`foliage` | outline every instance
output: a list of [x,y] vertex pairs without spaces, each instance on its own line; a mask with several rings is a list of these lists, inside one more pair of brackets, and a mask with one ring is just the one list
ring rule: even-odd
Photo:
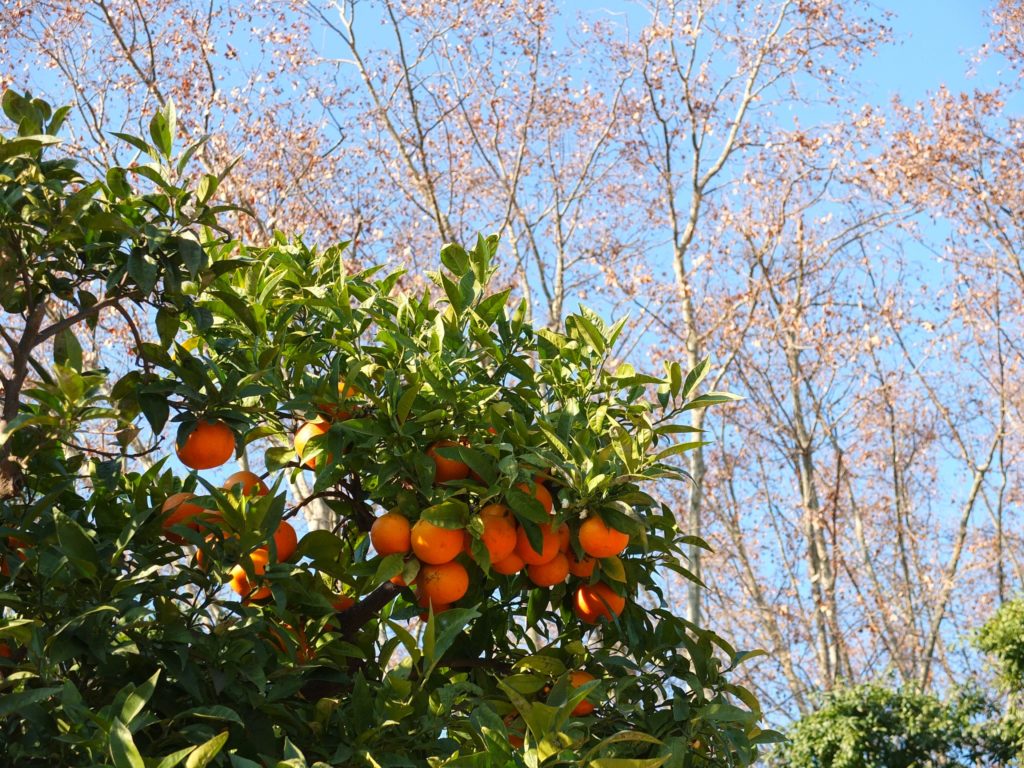
[[982,717],[990,713],[990,707],[980,695],[963,693],[944,703],[932,695],[909,689],[895,690],[880,684],[865,684],[838,689],[827,695],[819,709],[799,721],[788,733],[790,741],[774,750],[770,759],[771,765],[789,768],[906,768],[925,766],[952,766],[1001,765],[999,741],[988,731]]
[[998,671],[1007,699],[1007,705],[1002,719],[993,726],[1010,751],[1020,759],[1024,759],[1024,598],[1005,602],[982,627],[975,638],[975,645],[988,656]]
[[[87,182],[68,158],[49,159],[61,116],[39,101],[8,93],[3,103],[19,134],[0,142],[0,228],[7,281],[2,299],[13,366],[4,376],[3,452],[13,480],[0,501],[0,555],[3,559],[0,742],[9,765],[229,766],[280,765],[495,765],[692,766],[749,764],[774,733],[760,730],[758,701],[729,675],[745,657],[718,636],[675,617],[665,608],[662,573],[690,574],[680,564],[687,539],[653,491],[685,476],[674,460],[700,443],[679,420],[683,413],[733,399],[724,393],[696,394],[709,363],[686,372],[673,363],[661,378],[610,365],[610,351],[620,330],[585,309],[566,318],[564,331],[534,329],[505,292],[488,291],[497,239],[482,237],[471,251],[445,246],[435,296],[373,269],[349,274],[343,245],[317,250],[279,234],[264,248],[234,242],[216,228],[218,176],[206,175],[192,188],[182,175],[197,145],[174,156],[175,113],[169,105],[152,118],[150,139],[121,137],[152,160]],[[555,518],[575,531],[586,515],[597,515],[632,538],[623,556],[601,560],[593,576],[629,599],[621,617],[597,627],[581,623],[570,609],[574,581],[547,589],[491,572],[473,510],[504,499],[531,538],[546,517],[538,502],[515,487],[541,479],[556,497]],[[420,619],[414,592],[390,580],[415,578],[416,561],[373,555],[366,533],[384,509],[470,533],[471,591],[452,609]],[[195,472],[179,479],[166,460],[132,455],[134,448],[176,424],[179,445],[200,419],[224,421],[272,488],[265,498],[226,493]],[[337,527],[304,535],[295,558],[255,573],[249,554],[270,542],[279,522],[316,500],[336,513]],[[312,497],[288,501],[285,480],[305,471],[287,446],[302,421],[344,409],[319,445]],[[127,323],[135,361],[85,359],[76,337],[100,321],[114,311]],[[186,551],[163,535],[161,504],[182,489],[212,513],[203,525],[173,529],[191,547]],[[468,465],[477,477],[436,485],[427,448],[445,438],[457,443],[441,452]],[[225,586],[238,562],[272,588],[269,601],[238,600]],[[572,691],[567,672],[582,667],[599,679]],[[118,450],[97,449],[92,439],[99,432],[117,435]],[[599,706],[590,717],[570,716],[587,696]],[[333,608],[340,592],[357,600],[350,608]],[[512,746],[517,729],[526,737],[523,750]]]
[[975,641],[978,648],[992,658],[999,672],[1004,685],[1009,691],[1024,692],[1024,599],[1018,599],[1004,603],[980,630]]

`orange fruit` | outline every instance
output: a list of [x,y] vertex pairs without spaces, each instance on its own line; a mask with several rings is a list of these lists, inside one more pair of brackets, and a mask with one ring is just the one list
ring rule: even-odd
[[[10,535],[7,539],[7,544],[8,548],[13,549],[19,558],[23,561],[27,560],[27,554],[22,550],[30,545],[27,542]],[[10,576],[10,569],[5,556],[0,555],[0,575],[6,576]]]
[[591,516],[581,524],[578,535],[581,548],[589,555],[596,558],[612,557],[621,553],[629,543],[629,534],[617,530],[609,526],[599,516]]
[[179,545],[187,542],[179,535],[169,530],[173,525],[184,525],[195,530],[200,530],[199,520],[205,517],[217,517],[211,511],[187,501],[196,497],[193,493],[181,492],[172,495],[166,499],[161,509],[164,514],[161,524],[165,538]]
[[185,440],[183,444],[175,444],[177,455],[182,464],[194,470],[208,469],[220,466],[229,460],[235,453],[235,434],[226,423],[216,420],[212,421],[200,420],[194,429]]
[[517,524],[509,509],[503,505],[497,504],[491,504],[481,509],[479,515],[483,522],[484,530],[481,538],[489,553],[492,563],[506,559],[517,547]]
[[566,553],[571,549],[570,532],[568,525],[563,524],[557,529],[556,534],[558,535],[559,543],[559,552]]
[[433,444],[427,451],[427,455],[431,457],[435,464],[434,484],[439,484],[454,480],[461,480],[468,477],[470,471],[468,465],[458,460],[445,458],[435,450],[440,447],[454,447],[460,444],[450,440],[441,440]]
[[353,597],[343,594],[335,597],[335,598],[331,603],[333,609],[337,612],[345,611],[355,605],[356,601]]
[[406,587],[407,584],[402,574],[401,573],[392,577],[389,581],[394,584],[400,587]]
[[[332,403],[316,403],[317,407],[325,414],[331,418],[337,420],[345,420],[351,417],[351,413]],[[345,400],[361,394],[359,390],[352,386],[347,386],[343,379],[339,379],[338,386],[338,394],[341,399]]]
[[525,567],[525,563],[519,555],[514,552],[502,560],[491,564],[491,569],[496,572],[503,575],[513,575],[519,572]]
[[255,473],[245,470],[241,470],[228,477],[222,487],[226,491],[237,491],[246,496],[257,494],[263,497],[269,493],[269,489],[261,479]]
[[[9,659],[13,659],[14,653],[10,645],[5,642],[0,642],[0,658]],[[4,667],[0,667],[0,679],[6,678],[7,671]]]
[[451,604],[463,597],[468,589],[469,581],[468,574],[464,566],[457,562],[452,561],[436,565],[425,565],[420,571],[416,581],[419,595],[425,600],[429,600],[433,604]]
[[[206,556],[203,549],[197,549],[195,555],[196,561],[198,566],[205,571],[207,569],[207,565],[205,561]],[[205,542],[212,542],[216,540],[217,534],[210,533],[205,538]],[[236,536],[233,533],[232,536]]]
[[574,552],[570,549],[567,555],[569,568],[569,572],[573,575],[583,579],[589,579],[592,575],[596,564],[596,560],[589,556],[585,555],[582,560],[578,560]]
[[517,534],[517,544],[515,552],[527,565],[536,565],[548,562],[554,558],[559,552],[560,541],[557,533],[552,532],[550,524],[546,523],[539,526],[542,534],[542,551],[537,551],[530,543],[524,527],[519,528]]
[[379,555],[384,556],[399,553],[408,553],[411,547],[411,525],[406,517],[396,512],[388,512],[375,520],[370,529],[370,540],[375,550]]
[[436,526],[425,520],[419,520],[412,526],[410,538],[411,548],[418,559],[425,563],[435,565],[452,561],[462,550],[464,534],[463,529],[447,529]]
[[295,644],[296,648],[295,660],[301,664],[308,663],[316,657],[316,649],[309,641],[304,628],[300,627],[297,631],[290,624],[281,622],[281,631],[271,626],[270,633],[270,639],[278,648],[281,652],[287,654],[288,647],[281,632],[287,633]]
[[286,562],[291,558],[297,547],[298,538],[293,526],[288,522],[282,520],[275,531],[273,538],[279,562]]
[[522,749],[524,745],[525,725],[518,713],[513,712],[505,717],[503,721],[507,730],[509,744],[516,749]]
[[[312,439],[324,436],[330,430],[330,422],[323,419],[317,419],[313,421],[305,422],[296,433],[294,439],[294,446],[299,459],[302,460],[308,442]],[[316,468],[318,461],[324,457],[323,453],[304,461],[304,465],[312,469]],[[325,459],[329,463],[333,458],[328,454]]]
[[624,597],[617,595],[605,582],[598,582],[592,585],[582,584],[577,590],[574,596],[574,611],[581,620],[590,624],[595,624],[601,618],[609,620],[619,616],[624,608],[626,601]]
[[[582,670],[575,670],[570,673],[570,686],[575,689],[586,683],[596,679],[594,676]],[[585,716],[591,714],[595,708],[594,704],[585,699],[575,706],[571,713],[572,716]]]
[[[264,586],[253,589],[244,568],[240,565],[232,567],[230,585],[232,589],[244,599],[259,601],[271,597],[271,591],[269,587]],[[267,549],[262,547],[253,551],[249,556],[253,566],[253,570],[256,575],[262,575],[265,571],[266,567],[269,562],[269,553]]]
[[530,580],[538,587],[550,587],[565,580],[569,572],[568,559],[559,551],[551,560],[540,564],[532,564],[527,566],[527,573]]
[[527,483],[518,483],[515,487],[528,495],[532,495],[543,507],[546,513],[551,514],[553,507],[553,499],[547,488],[541,483],[537,482],[534,486],[533,492]]
[[9,536],[7,539],[7,546],[12,549],[16,550],[18,557],[23,561],[27,559],[27,555],[23,550],[28,548],[30,546],[29,542],[13,536]]
[[241,566],[235,566],[232,568],[230,585],[233,591],[237,593],[245,601],[251,600],[255,601],[259,601],[267,599],[271,597],[272,593],[269,587],[264,586],[253,590],[248,579]]
[[[357,601],[353,597],[343,594],[334,595],[331,601],[331,606],[336,613],[340,613],[345,611],[355,605]],[[324,625],[325,631],[337,632],[340,631],[340,624],[333,615]]]

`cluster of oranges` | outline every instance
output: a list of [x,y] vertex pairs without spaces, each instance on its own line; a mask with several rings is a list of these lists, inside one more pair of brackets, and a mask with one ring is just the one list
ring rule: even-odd
[[[201,420],[177,451],[178,458],[187,467],[197,470],[209,469],[221,466],[235,454],[235,436],[229,426],[220,421]],[[162,525],[165,537],[176,544],[184,544],[185,540],[171,529],[175,526],[183,525],[198,531],[204,527],[221,522],[219,515],[192,502],[194,494],[184,492],[172,495],[164,503]],[[231,475],[222,486],[225,491],[239,493],[244,496],[256,495],[263,496],[270,491],[258,476],[251,472],[243,470]],[[233,591],[246,599],[261,600],[269,598],[271,594],[269,586],[252,586],[243,565],[235,565],[231,571],[230,585]],[[281,521],[273,535],[274,548],[279,562],[286,562],[295,552],[297,545],[297,535],[292,525],[286,521]],[[261,546],[248,555],[255,575],[262,575],[271,560],[271,552],[268,546]],[[196,555],[200,566],[204,566],[202,550]]]
[[[603,581],[591,583],[597,559],[617,557],[629,544],[629,535],[606,524],[600,517],[592,516],[582,522],[575,534],[583,557],[578,557],[572,546],[572,531],[567,523],[544,523],[539,525],[540,545],[538,549],[507,505],[492,502],[475,513],[479,521],[480,539],[488,554],[492,571],[505,576],[513,576],[525,570],[527,579],[538,587],[552,587],[565,581],[571,575],[582,581],[574,591],[573,604],[576,615],[585,622],[593,624],[602,618],[609,620],[620,615],[626,600]],[[472,536],[467,529],[441,527],[423,519],[413,522],[394,510],[378,517],[371,527],[370,538],[375,551],[382,556],[397,554],[414,557],[420,562],[415,585],[419,604],[440,613],[466,594],[470,581],[469,571],[458,558],[463,553],[472,561]],[[427,450],[435,464],[435,483],[466,479],[471,473],[467,464],[441,456],[436,449],[453,443],[444,440]],[[531,486],[522,482],[517,489],[533,496],[550,516],[553,509],[553,497],[538,475]]]
[[[377,518],[370,529],[370,540],[378,556],[398,555],[418,561],[414,586],[419,604],[440,613],[467,594],[471,577],[466,565],[475,563],[473,530],[481,532],[478,538],[487,551],[491,571],[509,578],[525,571],[526,579],[536,587],[550,588],[572,577],[577,580],[572,599],[573,609],[580,620],[592,624],[619,616],[627,601],[605,582],[593,579],[597,560],[617,557],[629,545],[629,535],[607,524],[600,516],[592,515],[575,527],[554,520],[539,525],[539,538],[530,536],[507,505],[493,502],[476,511],[476,520],[464,528],[442,527],[422,518],[414,522],[395,510]],[[234,455],[235,435],[223,421],[201,420],[177,451],[182,463],[195,470],[209,469],[222,465]],[[293,442],[300,463],[314,470],[320,461],[331,462],[331,455],[309,450],[310,442],[327,434],[333,421],[348,419],[351,415],[342,405],[319,403],[320,416],[300,425]],[[176,525],[186,525],[198,531],[203,524],[217,523],[217,515],[191,502],[195,495],[183,492],[169,497],[163,507],[165,537],[179,544],[185,541],[170,529]],[[439,449],[460,444],[444,439],[431,446],[426,453],[433,461],[435,486],[476,476],[465,462],[442,455]],[[231,570],[231,588],[245,599],[260,600],[270,597],[270,587],[251,584],[245,569],[239,564]],[[240,471],[228,478],[223,489],[248,494],[266,495],[268,487],[252,472]],[[278,560],[285,562],[292,556],[297,546],[296,533],[289,523],[282,521],[273,535]],[[528,483],[520,483],[515,488],[533,497],[550,517],[555,502],[541,474]],[[254,575],[262,575],[271,559],[271,549],[261,546],[249,555]],[[342,404],[360,392],[343,381],[337,387]],[[401,574],[391,581],[406,587]]]

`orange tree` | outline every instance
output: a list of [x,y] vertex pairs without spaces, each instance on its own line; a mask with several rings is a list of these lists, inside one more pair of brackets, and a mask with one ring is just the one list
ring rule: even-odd
[[[173,108],[155,115],[148,138],[121,137],[140,150],[140,163],[90,181],[50,148],[63,115],[40,101],[8,92],[3,108],[18,130],[0,139],[0,293],[6,349],[0,463],[0,743],[8,765],[127,767],[501,765],[686,766],[747,765],[775,734],[760,730],[757,701],[728,675],[745,657],[720,637],[672,615],[663,596],[666,579],[681,573],[686,538],[656,494],[660,484],[686,480],[675,460],[699,439],[677,417],[730,398],[720,393],[696,394],[707,364],[687,373],[673,363],[661,379],[612,363],[609,352],[624,324],[608,326],[586,309],[568,317],[562,331],[533,328],[508,293],[488,290],[497,241],[482,237],[471,251],[447,244],[431,291],[411,289],[398,274],[347,273],[343,246],[315,249],[279,234],[268,247],[246,247],[217,228],[216,176],[186,181],[194,145],[175,155]],[[81,340],[110,318],[125,330],[129,356],[84,354]],[[296,538],[291,521],[311,504],[324,505],[337,524]],[[253,465],[217,488],[217,466],[244,454]]]

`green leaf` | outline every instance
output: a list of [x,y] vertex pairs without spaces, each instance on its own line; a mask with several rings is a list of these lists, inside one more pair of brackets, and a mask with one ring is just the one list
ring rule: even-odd
[[138,397],[139,405],[154,434],[160,435],[168,419],[170,411],[166,395],[148,392],[139,392]]
[[149,294],[155,286],[158,275],[158,267],[150,256],[136,252],[131,252],[128,257],[127,270],[129,275],[144,294]]
[[59,365],[66,365],[77,371],[82,371],[83,359],[82,348],[72,328],[65,328],[56,334],[53,340],[53,361]]
[[176,128],[176,115],[173,100],[168,100],[163,106],[153,117],[150,122],[150,135],[157,149],[166,157],[170,157],[173,147],[173,140]]
[[693,441],[691,442],[675,444],[661,451],[655,456],[655,460],[660,462],[667,458],[689,452],[711,443],[707,441]]
[[[621,743],[638,743],[662,746],[664,742],[649,734],[636,731],[621,731],[602,740],[587,752],[584,761],[590,761],[596,755],[611,745]],[[605,767],[610,765],[614,768],[614,763],[607,763],[612,758],[603,758]],[[663,761],[652,765],[661,765],[668,757],[664,758],[655,758],[653,759]],[[596,760],[587,764],[588,766],[598,764]]]
[[184,758],[195,750],[195,746],[190,746],[170,754],[164,757],[156,764],[155,768],[175,768]]
[[597,758],[588,763],[589,768],[658,768],[666,763],[673,755],[665,755],[665,756],[653,758]]
[[206,254],[201,245],[193,239],[185,237],[179,237],[177,240],[177,247],[178,253],[189,274],[192,279],[196,278],[200,270],[206,266],[207,262]]
[[19,156],[32,155],[38,152],[45,146],[61,143],[56,137],[43,135],[19,137],[0,143],[0,163]]
[[[692,370],[688,372],[684,385],[679,393],[685,399],[694,389],[706,376],[709,371],[709,358],[705,356]],[[673,393],[677,392],[675,385],[673,385]]]
[[115,768],[145,768],[145,763],[134,742],[132,735],[124,723],[119,719],[115,718],[109,733],[109,749]]
[[[428,678],[452,644],[470,622],[481,615],[477,610],[463,608],[451,608],[444,612],[439,623],[443,626],[442,630],[437,634],[435,625],[435,640],[429,653],[425,644],[423,656],[428,665],[423,678]],[[438,617],[434,617],[434,621],[438,622]]]
[[316,561],[334,561],[344,552],[344,542],[336,535],[326,530],[313,530],[304,535],[297,545],[296,557],[309,557]]
[[15,693],[5,692],[0,698],[0,718],[5,717],[13,713],[21,713],[29,707],[44,701],[63,692],[61,687],[50,687],[33,689]]
[[440,503],[424,509],[420,518],[440,528],[453,529],[462,529],[469,523],[469,508],[466,503],[457,499],[448,499]]
[[732,393],[722,392],[708,392],[697,397],[687,403],[682,409],[684,411],[707,407],[718,404],[740,400],[743,398]]
[[143,152],[145,154],[151,156],[156,155],[156,150],[142,139],[129,134],[117,132],[111,134]]
[[442,247],[440,254],[440,258],[443,265],[455,276],[460,277],[470,270],[470,261],[469,256],[462,246],[455,243],[449,243]]
[[229,731],[224,731],[196,748],[189,756],[185,763],[185,768],[205,768],[219,753],[228,739],[229,735]]
[[156,315],[155,322],[161,343],[165,349],[169,348],[177,333],[180,325],[180,319],[178,313],[175,309],[166,306],[160,308]]
[[135,688],[126,698],[121,711],[121,719],[125,724],[130,724],[143,709],[154,693],[156,685],[162,671],[158,669],[146,682]]
[[399,424],[404,424],[407,419],[416,398],[423,385],[422,381],[417,383],[405,391],[402,395],[396,407],[395,415]]
[[62,512],[54,510],[54,518],[59,542],[62,550],[72,564],[82,573],[87,576],[92,577],[96,575],[99,563],[98,557],[93,542],[80,525]]

